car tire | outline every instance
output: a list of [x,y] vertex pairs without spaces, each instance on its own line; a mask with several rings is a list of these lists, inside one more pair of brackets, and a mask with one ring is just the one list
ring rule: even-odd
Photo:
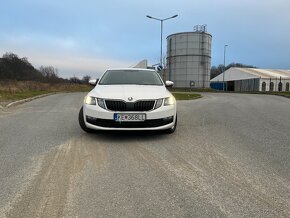
[[96,131],[92,129],[86,127],[84,119],[83,111],[83,107],[82,106],[79,112],[79,119],[78,117],[79,121],[79,124],[83,131],[87,132],[88,133],[92,133]]
[[176,117],[175,121],[174,126],[166,130],[165,129],[165,133],[170,134],[174,133],[177,127],[177,115],[176,113]]

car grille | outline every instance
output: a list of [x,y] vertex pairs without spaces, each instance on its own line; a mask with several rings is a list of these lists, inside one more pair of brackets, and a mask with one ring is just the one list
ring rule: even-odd
[[169,124],[173,122],[173,116],[170,117],[161,119],[156,119],[134,122],[118,122],[113,120],[105,119],[94,118],[86,117],[86,121],[91,124],[94,125],[102,127],[113,128],[143,128],[158,127],[163,126]]
[[107,109],[114,111],[126,111],[127,105],[125,102],[121,101],[105,100],[106,105]]
[[151,100],[132,102],[126,102],[118,100],[105,100],[105,101],[107,108],[108,109],[114,111],[149,111],[153,109],[154,108],[155,100]]

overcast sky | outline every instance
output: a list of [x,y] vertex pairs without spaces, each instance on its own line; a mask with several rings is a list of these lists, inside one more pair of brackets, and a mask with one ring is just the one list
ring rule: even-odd
[[129,67],[144,59],[148,59],[150,64],[158,64],[160,52],[160,22],[146,18],[147,14],[155,17],[164,18],[179,14],[177,18],[169,20],[164,23],[164,51],[166,47],[166,36],[177,32],[192,31],[194,26],[198,24],[207,24],[208,32],[213,36],[212,59],[212,65],[218,65],[223,63],[223,45],[228,44],[226,63],[237,62],[253,65],[262,68],[269,68],[290,69],[290,30],[289,26],[290,18],[290,0],[284,0],[204,0],[200,1],[186,0],[173,1],[169,0],[121,0],[28,0],[0,0],[0,55],[6,52],[12,52],[17,54],[21,57],[28,57],[29,61],[37,68],[42,65],[51,65],[57,68],[61,77],[70,77],[74,75],[81,77],[86,74],[96,77],[107,68],[118,67]]

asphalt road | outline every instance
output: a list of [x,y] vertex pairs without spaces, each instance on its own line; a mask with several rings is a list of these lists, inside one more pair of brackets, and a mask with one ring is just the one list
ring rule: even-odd
[[83,92],[73,94],[59,94],[43,98],[0,112],[0,217],[214,217],[290,217],[290,99],[275,96],[236,94],[205,94],[202,99],[178,102],[178,110],[179,124],[176,132],[171,135],[143,132],[103,132],[96,134],[85,134],[78,126],[77,115],[82,102]]

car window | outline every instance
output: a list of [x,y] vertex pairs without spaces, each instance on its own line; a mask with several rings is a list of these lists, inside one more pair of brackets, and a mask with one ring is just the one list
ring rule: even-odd
[[99,85],[126,85],[124,84],[131,85],[136,85],[134,84],[141,85],[163,85],[161,78],[157,75],[157,73],[153,71],[137,70],[108,70],[101,79],[99,83]]

